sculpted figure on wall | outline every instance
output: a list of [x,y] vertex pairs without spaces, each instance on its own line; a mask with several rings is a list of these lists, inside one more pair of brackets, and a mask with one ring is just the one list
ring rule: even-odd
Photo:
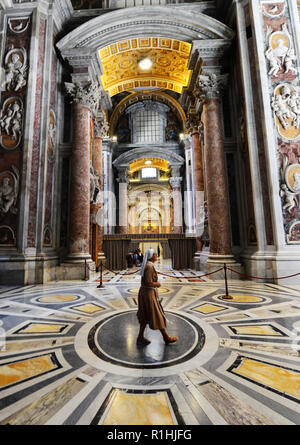
[[21,100],[10,98],[4,102],[3,107],[0,113],[0,127],[2,139],[2,143],[5,148],[15,148],[18,144],[20,140],[22,132],[23,110]]
[[10,212],[16,215],[17,211],[16,204],[18,194],[19,186],[19,173],[18,169],[14,166],[12,166],[12,171],[8,171],[0,173],[0,215],[2,216]]
[[18,49],[12,48],[7,54],[5,58],[5,70],[6,74],[4,84],[1,86],[11,91],[18,91],[26,85],[27,81],[27,72],[28,68],[26,64],[26,52],[24,48],[20,48]]
[[272,101],[272,107],[274,111],[276,116],[281,124],[284,130],[288,129],[292,126],[296,128],[296,129],[300,129],[300,97],[296,90],[292,89],[289,85],[286,84],[276,89]]
[[268,74],[277,77],[279,71],[282,70],[286,74],[291,71],[295,74],[297,71],[294,66],[296,58],[295,52],[292,46],[291,42],[291,38],[287,28],[286,24],[282,24],[282,30],[273,32],[272,28],[269,26],[267,31],[268,47],[267,51],[265,53],[266,58],[269,60],[270,65],[270,69]]
[[101,191],[100,182],[100,177],[98,171],[94,169],[92,163],[90,165],[90,203],[95,204],[99,203],[100,197],[100,189]]

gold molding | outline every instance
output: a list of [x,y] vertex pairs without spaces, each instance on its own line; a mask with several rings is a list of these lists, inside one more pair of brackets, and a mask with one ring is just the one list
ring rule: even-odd
[[[167,89],[180,93],[182,92],[182,88],[188,85],[191,73],[188,69],[188,65],[192,44],[174,39],[155,37],[144,37],[131,39],[118,42],[99,49],[99,54],[103,69],[103,74],[101,80],[104,88],[112,96],[125,91],[130,91],[137,88],[150,89],[156,88]],[[138,65],[139,61],[146,57],[150,58],[153,63],[152,67],[148,70],[142,70]]]

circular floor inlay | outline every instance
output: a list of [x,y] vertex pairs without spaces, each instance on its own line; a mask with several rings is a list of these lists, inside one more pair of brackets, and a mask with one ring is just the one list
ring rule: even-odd
[[[229,292],[229,293],[232,297],[232,299],[228,300],[226,298],[226,303],[260,303],[264,301],[265,301],[265,299],[261,297],[258,297],[250,295],[245,295],[239,294],[241,295],[235,295]],[[224,301],[221,296],[218,296],[217,298],[222,301]]]
[[72,301],[78,300],[80,297],[72,295],[53,295],[49,296],[46,296],[38,298],[36,301],[40,303],[64,303]]
[[205,340],[205,336],[203,330],[194,322],[184,317],[167,312],[166,315],[168,322],[168,330],[170,334],[179,337],[179,341],[170,345],[165,345],[159,330],[154,330],[146,329],[145,335],[152,343],[147,346],[136,345],[136,340],[139,330],[139,326],[135,311],[129,311],[114,315],[97,323],[89,332],[88,341],[89,347],[99,358],[112,364],[133,368],[156,368],[170,366],[190,359],[196,355],[203,347]]
[[[158,292],[159,294],[166,293],[170,292],[170,290],[166,288],[161,287],[163,288],[158,288]],[[129,292],[133,294],[138,294],[139,292],[139,288],[131,288],[133,289],[128,289],[128,293]]]

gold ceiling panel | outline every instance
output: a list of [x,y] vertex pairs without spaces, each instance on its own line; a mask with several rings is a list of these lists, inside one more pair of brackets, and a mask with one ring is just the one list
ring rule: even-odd
[[[151,167],[152,168],[156,168],[165,172],[169,172],[168,161],[162,159],[156,158],[143,158],[134,161],[130,163],[130,169],[129,173],[131,174],[143,168],[147,168]],[[147,164],[145,163],[148,162]]]
[[[111,96],[122,92],[139,88],[150,89],[154,88],[169,89],[181,93],[183,87],[187,86],[189,81],[191,71],[188,68],[188,63],[191,50],[191,44],[185,42],[172,39],[150,37],[148,38],[137,38],[118,42],[100,49],[99,54],[103,68],[103,73],[101,79],[104,89],[108,91]],[[150,58],[153,64],[151,68],[147,70],[142,70],[138,64],[143,58]]]

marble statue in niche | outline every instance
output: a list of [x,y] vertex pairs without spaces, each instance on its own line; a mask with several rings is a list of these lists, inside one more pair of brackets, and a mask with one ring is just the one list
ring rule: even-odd
[[26,64],[26,52],[24,48],[11,48],[8,52],[5,58],[5,70],[6,74],[4,83],[2,87],[10,91],[17,91],[21,89],[26,86],[27,80],[27,74],[28,68]]
[[12,171],[7,171],[0,173],[0,216],[3,216],[8,213],[17,214],[18,211],[16,206],[19,188],[19,171],[14,165],[11,167]]
[[95,204],[99,203],[100,199],[100,193],[101,189],[100,184],[100,177],[98,171],[94,169],[94,168],[91,162],[90,167],[90,203]]

